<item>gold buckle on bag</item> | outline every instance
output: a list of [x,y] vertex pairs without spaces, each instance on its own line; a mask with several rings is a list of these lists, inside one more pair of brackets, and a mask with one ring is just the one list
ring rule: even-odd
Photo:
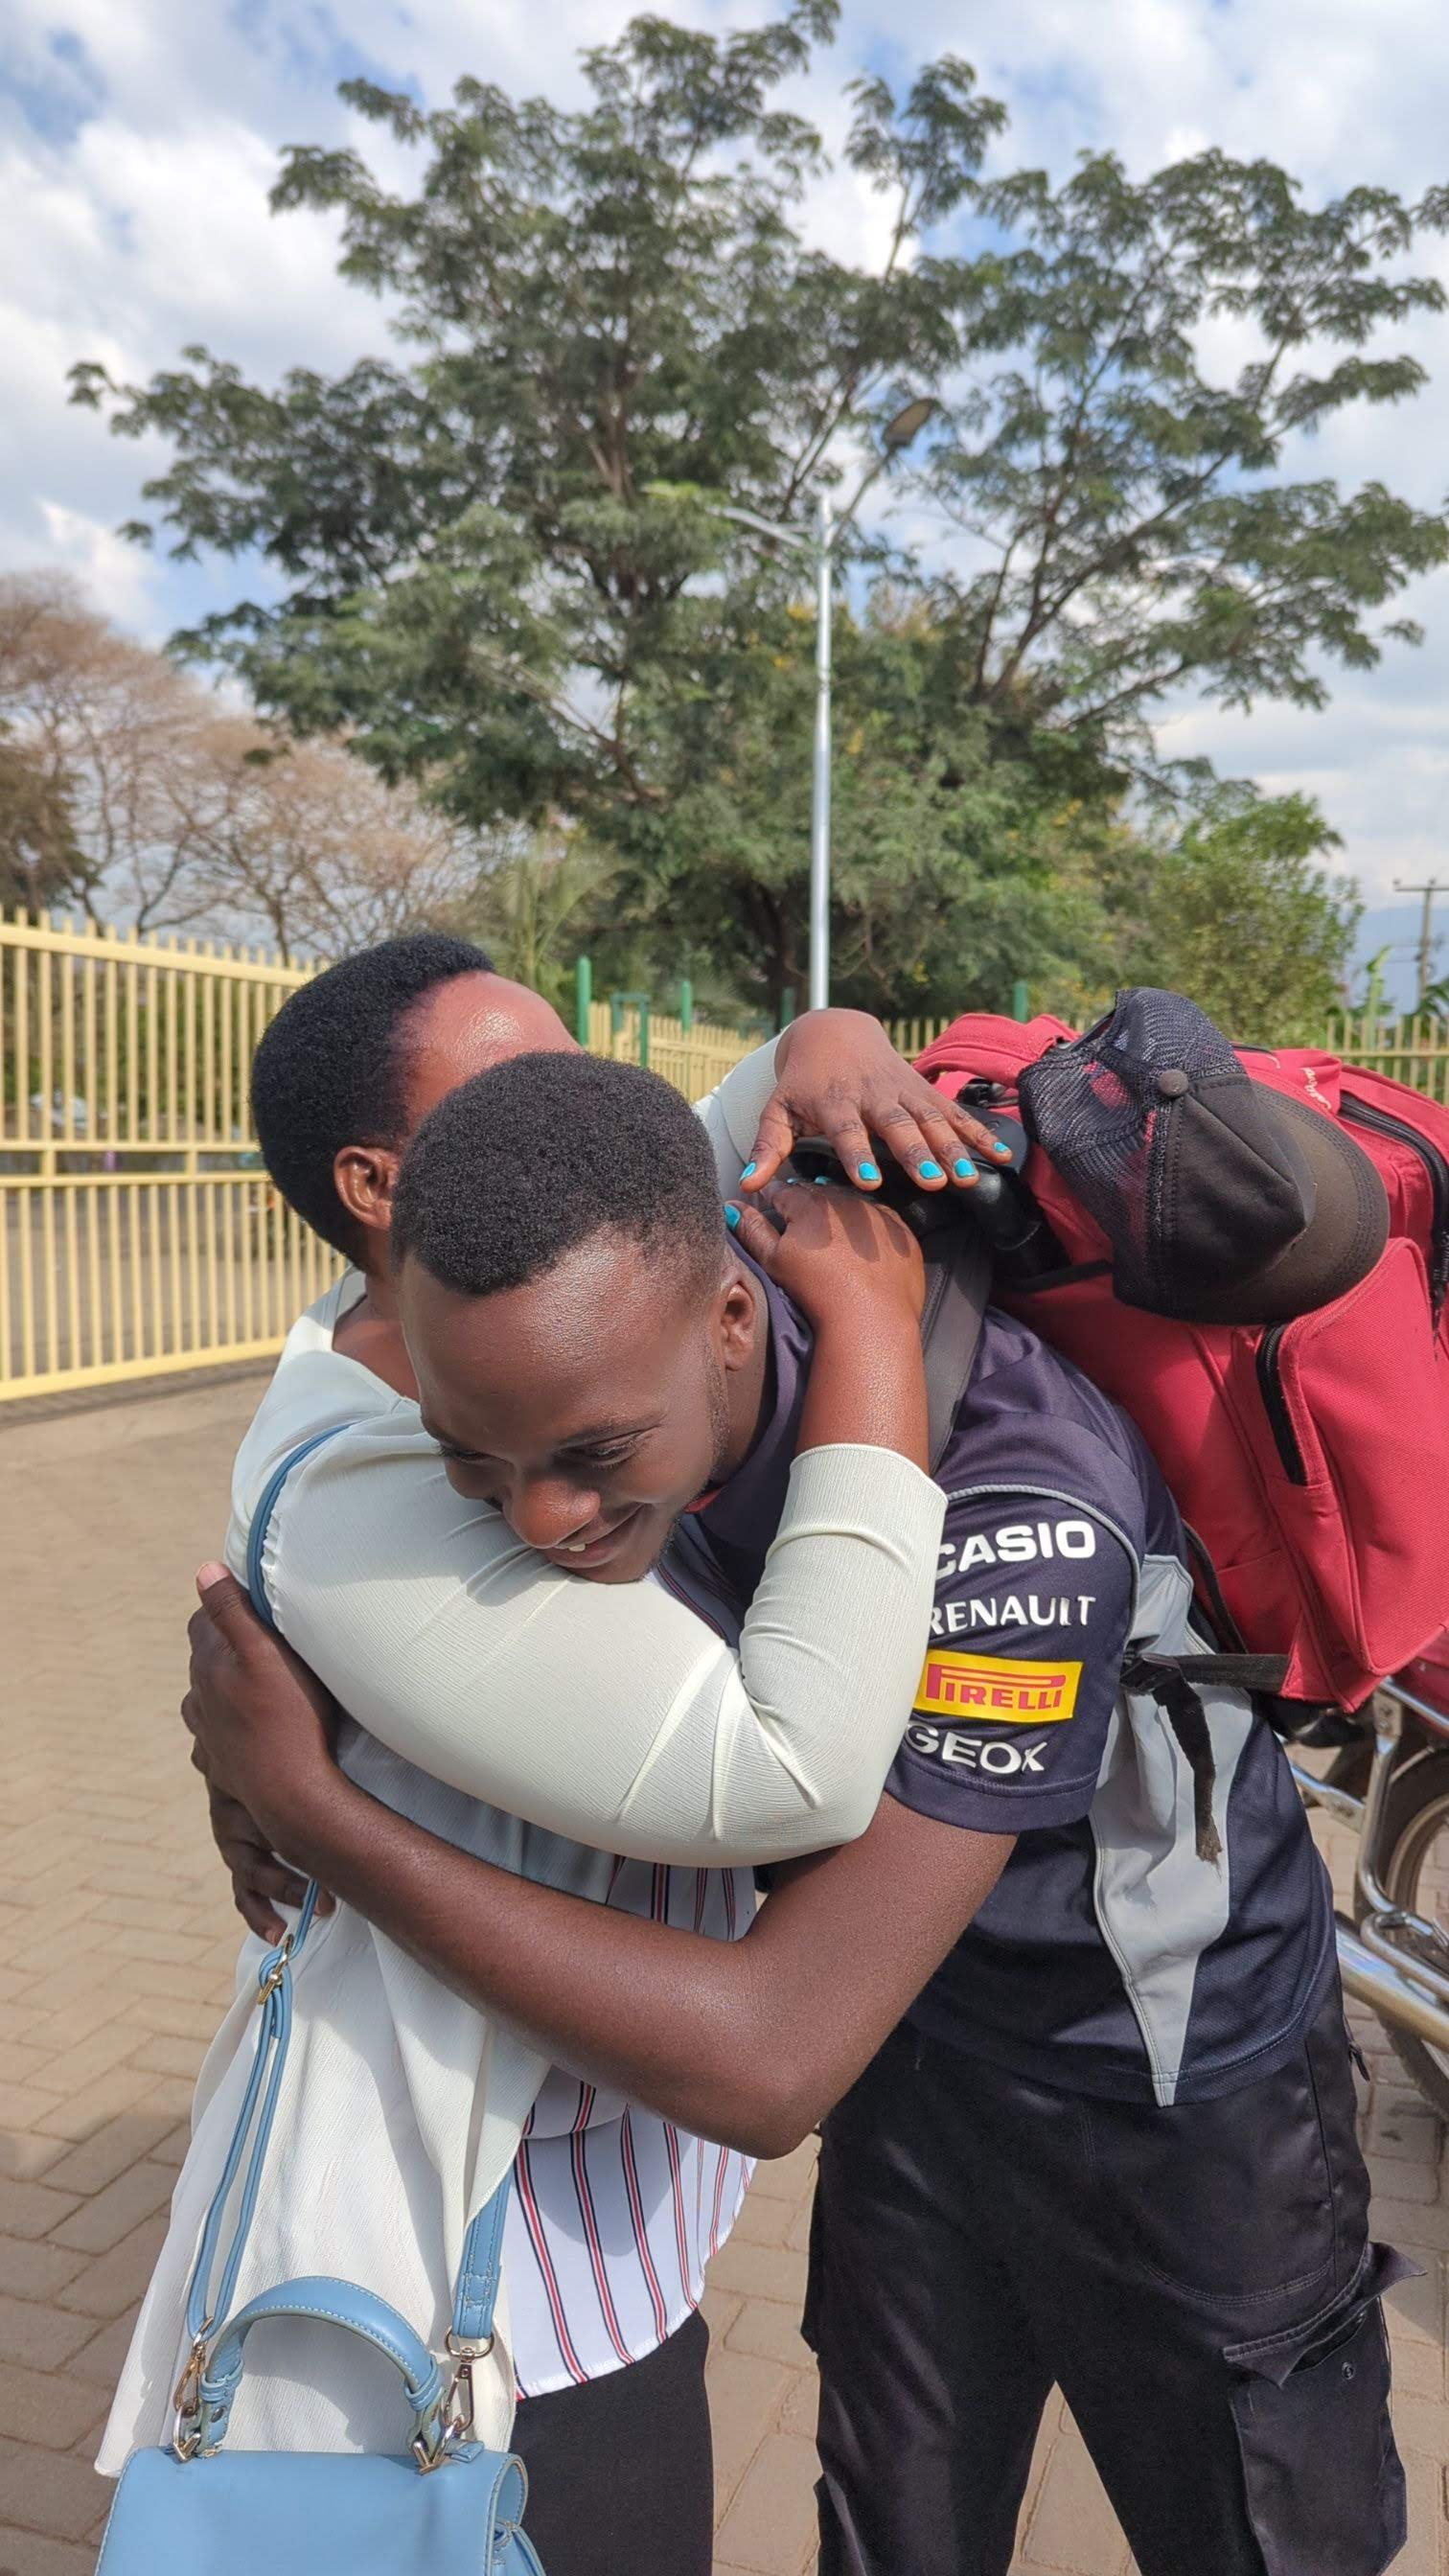
[[474,2364],[490,2356],[496,2343],[493,2333],[479,2339],[463,2339],[450,2330],[446,2339],[446,2349],[455,2366],[444,2404],[446,2439],[453,2443],[467,2441],[475,2426],[476,2404],[473,2378]]
[[209,2318],[194,2340],[173,2395],[175,2413],[173,2429],[173,2447],[179,2460],[187,2461],[202,2454],[200,2419],[201,2405],[201,2385],[207,2359],[205,2339],[213,2321]]
[[289,1930],[284,1934],[276,1962],[264,1980],[258,1984],[257,2001],[259,2005],[280,1988],[286,1974],[294,1944],[294,1933]]

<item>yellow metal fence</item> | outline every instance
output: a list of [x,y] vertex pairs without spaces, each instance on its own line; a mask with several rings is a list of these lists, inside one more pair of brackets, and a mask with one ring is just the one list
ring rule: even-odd
[[[18,914],[0,918],[0,1401],[257,1359],[276,1352],[294,1316],[337,1274],[337,1258],[281,1201],[262,1168],[249,1118],[250,1059],[266,1023],[314,969],[218,942],[142,937]],[[656,1070],[694,1097],[708,1090],[754,1041],[738,1031],[650,1015],[649,1057]],[[616,1033],[608,1006],[594,1006],[589,1040],[598,1052],[638,1059],[639,1013],[626,1012]]]
[[270,1189],[251,1137],[246,1092],[251,1057],[263,1027],[310,970],[211,942],[138,939],[18,916],[0,926],[0,1400],[261,1357],[275,1351],[293,1316],[334,1274],[335,1258]]
[[[249,1122],[249,1062],[263,1029],[291,992],[317,970],[223,943],[144,937],[19,915],[0,918],[0,1401],[266,1357],[278,1349],[292,1319],[335,1275],[338,1260],[281,1201],[262,1168]],[[1384,1025],[1338,1016],[1324,1034],[1327,1047],[1449,1101],[1449,1029],[1435,1019]],[[649,1013],[646,1045],[650,1066],[692,1098],[709,1091],[757,1040],[738,1029]],[[592,1005],[588,1041],[596,1052],[637,1062],[642,1049],[639,1011]],[[913,1018],[891,1025],[901,1052],[917,1055],[944,1023]]]

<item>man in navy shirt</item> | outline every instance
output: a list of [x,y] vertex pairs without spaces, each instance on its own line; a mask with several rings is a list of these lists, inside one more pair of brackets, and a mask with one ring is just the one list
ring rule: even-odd
[[[201,1660],[205,1759],[303,1865],[446,1976],[545,2039],[557,2058],[733,2145],[776,2153],[825,2117],[807,2327],[820,2356],[823,2576],[1006,2576],[1034,2436],[1052,2383],[1062,2386],[1146,2576],[1378,2576],[1405,2536],[1379,2297],[1395,2261],[1371,2245],[1326,1881],[1276,1742],[1240,1695],[1210,1687],[1190,1761],[1139,1659],[1202,1652],[1180,1524],[1149,1454],[1123,1415],[1025,1328],[989,1311],[935,1469],[950,1505],[916,1708],[875,1824],[856,1846],[791,1866],[743,1943],[718,1945],[510,1880],[379,1809],[329,1767],[314,1692],[231,1599],[217,1599],[227,1648]],[[461,1493],[496,1501],[521,1537],[633,1580],[657,1561],[702,1614],[731,1633],[757,1579],[777,1518],[809,1377],[809,1330],[770,1272],[841,1257],[834,1193],[788,1192],[787,1254],[752,1210],[721,1260],[711,1171],[682,1102],[634,1069],[532,1057],[481,1077],[435,1111],[408,1158],[393,1217],[401,1308],[427,1420]],[[533,1151],[546,1122],[567,1153]],[[904,1257],[885,1231],[869,1257]]]

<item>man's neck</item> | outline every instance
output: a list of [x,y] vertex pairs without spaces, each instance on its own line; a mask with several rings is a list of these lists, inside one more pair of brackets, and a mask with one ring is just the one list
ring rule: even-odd
[[340,1320],[333,1334],[334,1349],[368,1369],[398,1394],[416,1401],[417,1387],[399,1321],[394,1287],[390,1275],[382,1278],[365,1274],[365,1291]]

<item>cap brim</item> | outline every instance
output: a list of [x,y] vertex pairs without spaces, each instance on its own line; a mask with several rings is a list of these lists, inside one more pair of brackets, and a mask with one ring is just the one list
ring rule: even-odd
[[1268,1116],[1290,1122],[1291,1141],[1312,1172],[1316,1192],[1313,1218],[1276,1259],[1226,1292],[1200,1296],[1174,1310],[1181,1320],[1234,1325],[1262,1325],[1294,1319],[1342,1296],[1372,1269],[1387,1243],[1389,1228],[1388,1200],[1380,1176],[1367,1155],[1331,1115],[1261,1084],[1253,1085]]

